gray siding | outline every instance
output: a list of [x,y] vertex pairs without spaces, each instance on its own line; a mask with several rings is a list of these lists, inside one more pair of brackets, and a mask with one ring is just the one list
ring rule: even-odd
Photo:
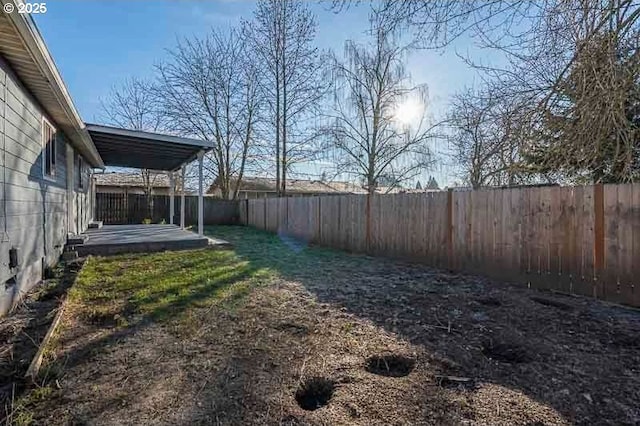
[[[13,73],[4,60],[0,56],[0,142],[1,150],[0,191],[0,230],[3,236],[0,247],[0,315],[4,314],[23,294],[41,279],[43,266],[56,264],[64,245],[68,231],[66,138],[59,130],[57,136],[55,177],[45,179],[43,171],[42,128],[43,111]],[[9,251],[12,246],[19,249],[19,268],[9,268]],[[89,187],[88,183],[76,198],[79,203],[89,202],[86,192]],[[80,223],[82,229],[86,228],[89,217],[83,217]],[[82,170],[88,176],[91,170],[87,167]],[[6,283],[14,278],[16,283]],[[55,123],[49,120],[55,128]]]

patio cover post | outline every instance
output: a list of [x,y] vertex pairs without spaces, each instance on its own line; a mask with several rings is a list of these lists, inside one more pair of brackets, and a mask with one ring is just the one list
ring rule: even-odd
[[199,182],[198,205],[198,233],[201,237],[204,234],[203,229],[203,163],[204,151],[199,151],[197,157],[198,155],[198,162]]
[[180,220],[180,225],[181,229],[185,229],[185,168],[184,164],[181,168],[181,197]]
[[174,199],[175,191],[175,185],[174,172],[172,171],[173,172],[169,172],[169,182],[170,186],[169,190],[170,194],[169,213],[169,222],[172,226],[174,223],[175,201]]

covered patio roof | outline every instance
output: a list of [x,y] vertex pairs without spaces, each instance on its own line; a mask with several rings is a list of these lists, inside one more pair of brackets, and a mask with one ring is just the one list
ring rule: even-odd
[[106,166],[113,166],[150,169],[164,171],[177,171],[182,165],[194,160],[199,152],[210,150],[210,145],[205,141],[162,134],[118,128],[107,126],[87,123],[86,128],[94,143],[101,158]]

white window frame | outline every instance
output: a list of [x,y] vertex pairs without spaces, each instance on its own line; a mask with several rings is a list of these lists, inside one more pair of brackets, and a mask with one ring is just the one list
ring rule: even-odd
[[[43,117],[41,125],[42,151],[42,174],[44,179],[52,181],[56,181],[56,161],[58,145],[57,142],[57,130],[50,121]],[[47,164],[49,160],[47,153],[46,129],[45,125],[52,129],[53,138],[52,142],[54,145],[53,149],[54,153],[53,164],[50,164],[51,174],[47,173]]]

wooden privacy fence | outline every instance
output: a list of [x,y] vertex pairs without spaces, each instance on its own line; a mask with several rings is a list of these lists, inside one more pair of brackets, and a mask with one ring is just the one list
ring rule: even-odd
[[[149,217],[148,211],[147,196],[138,194],[96,193],[95,214],[95,220],[101,220],[106,224],[139,224]],[[208,197],[204,197],[204,225],[233,224],[238,223],[238,201],[221,200]],[[166,195],[153,195],[153,211],[151,218],[153,223],[158,223],[162,221],[169,223],[169,213],[170,197]],[[197,212],[198,196],[185,196],[185,225],[196,225],[198,218]],[[180,224],[180,216],[181,196],[175,196],[174,224]]]
[[368,196],[357,195],[247,200],[240,202],[240,219],[242,223],[273,232],[285,233],[317,244],[357,252],[401,258],[450,269],[484,274],[497,278],[524,282],[534,287],[592,296],[640,307],[640,184],[622,184],[567,187],[536,187]]

